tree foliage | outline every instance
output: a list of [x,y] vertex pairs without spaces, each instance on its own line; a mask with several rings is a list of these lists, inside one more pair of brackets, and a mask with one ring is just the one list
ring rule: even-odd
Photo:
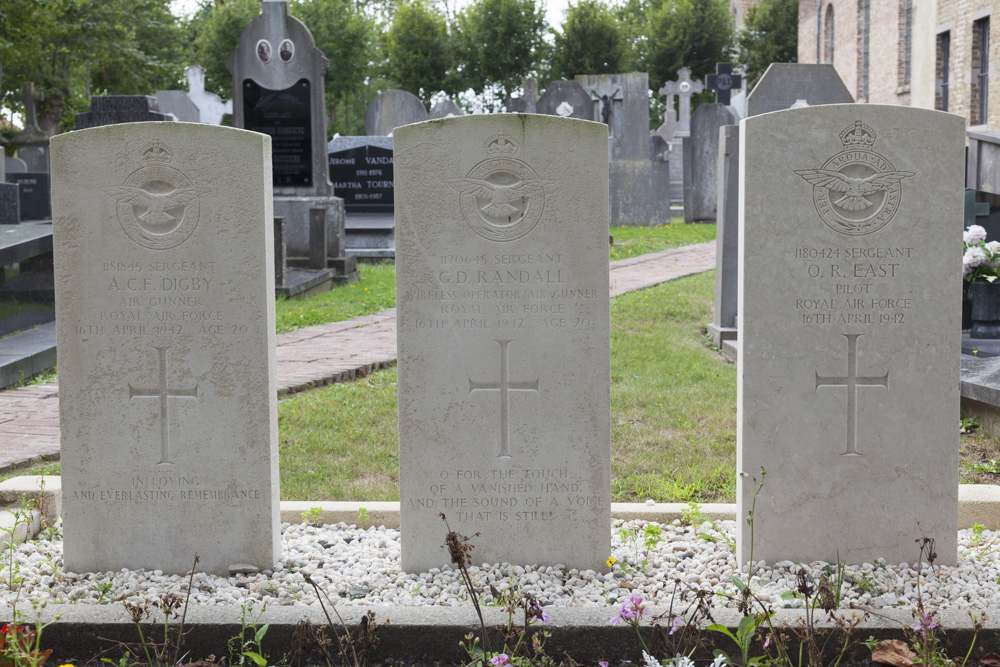
[[453,92],[449,74],[452,63],[452,55],[446,19],[422,0],[411,0],[398,7],[394,13],[391,28],[385,35],[386,65],[385,77],[395,85],[416,95],[427,105],[434,94],[440,91]]
[[463,87],[469,87],[482,97],[486,107],[497,111],[506,98],[520,86],[523,78],[537,72],[546,55],[546,44],[543,38],[547,30],[543,3],[536,0],[476,0],[457,15],[456,23],[456,70]]
[[646,38],[641,63],[650,76],[650,86],[656,91],[665,81],[674,79],[680,67],[689,67],[695,80],[715,71],[715,63],[728,60],[733,40],[733,23],[726,0],[664,0],[657,4],[650,3],[648,12],[649,20],[645,30]]
[[754,86],[772,62],[784,63],[797,62],[798,17],[798,0],[760,0],[759,4],[751,6],[747,12],[745,24],[738,37],[739,60],[745,65],[749,87]]
[[575,4],[570,4],[561,31],[555,34],[551,65],[551,77],[568,79],[580,74],[596,74],[624,72],[630,69],[630,52],[626,46],[626,32],[625,27],[603,0],[580,0]]
[[72,127],[74,113],[87,110],[89,94],[149,93],[163,87],[174,87],[182,77],[183,32],[181,22],[170,13],[168,0],[4,0],[0,4],[0,63],[3,71],[2,90],[5,106],[20,108],[18,91],[26,82],[32,82],[45,99],[38,104],[38,123],[48,135]]

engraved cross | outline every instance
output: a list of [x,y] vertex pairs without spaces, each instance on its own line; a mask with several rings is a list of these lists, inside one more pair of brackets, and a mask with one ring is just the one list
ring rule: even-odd
[[172,389],[167,386],[167,351],[171,348],[154,346],[153,349],[157,350],[159,366],[158,370],[159,380],[158,387],[152,388],[135,388],[129,382],[129,402],[134,398],[158,398],[160,403],[161,458],[157,465],[171,464],[170,451],[169,415],[168,411],[169,398],[198,398],[198,385],[191,389]]
[[657,92],[661,95],[668,96],[668,102],[672,102],[669,96],[677,95],[679,99],[679,117],[675,137],[686,137],[690,135],[691,100],[692,94],[701,93],[704,89],[704,84],[700,81],[692,81],[690,77],[690,68],[683,67],[678,70],[678,80],[665,82],[664,86]]
[[731,90],[742,88],[742,79],[741,75],[732,73],[732,66],[728,63],[717,63],[716,68],[716,74],[711,74],[706,76],[706,87],[716,92],[716,102],[722,104],[729,105],[731,101]]
[[834,376],[820,376],[816,371],[816,390],[824,386],[847,387],[847,411],[848,415],[847,440],[847,448],[842,456],[860,456],[856,448],[857,404],[857,386],[879,386],[888,389],[889,385],[888,380],[889,372],[882,376],[857,376],[857,339],[864,334],[841,334],[847,339],[848,345],[847,375],[842,377]]
[[538,391],[538,380],[513,382],[509,380],[509,361],[508,346],[513,341],[505,340],[496,340],[500,348],[500,377],[499,382],[479,382],[469,379],[469,392],[480,390],[496,390],[500,392],[500,419],[501,423],[500,444],[500,453],[497,458],[509,457],[508,424],[509,405],[508,392],[513,391]]

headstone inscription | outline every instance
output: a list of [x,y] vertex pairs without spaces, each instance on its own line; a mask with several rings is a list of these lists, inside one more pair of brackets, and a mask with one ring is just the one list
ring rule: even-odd
[[594,103],[591,96],[577,80],[557,80],[550,83],[535,105],[537,114],[556,115],[563,117],[587,120],[594,120]]
[[714,91],[716,96],[716,103],[730,105],[732,91],[742,88],[742,76],[738,74],[733,74],[731,63],[717,63],[716,68],[716,74],[711,74],[706,76],[705,87],[710,90]]
[[312,34],[302,22],[289,14],[287,0],[262,0],[261,13],[242,32],[238,46],[228,57],[226,65],[233,76],[233,122],[235,126],[266,134],[272,137],[272,159],[275,215],[284,218],[289,262],[306,264],[309,256],[309,222],[311,209],[325,207],[328,212],[328,263],[341,279],[357,278],[356,263],[353,257],[344,255],[343,201],[334,196],[329,180],[326,147],[326,119],[324,76],[330,62],[316,45]]
[[[919,537],[934,538],[939,564],[955,565],[956,557],[959,387],[960,251],[953,242],[961,234],[964,121],[960,116],[903,106],[844,104],[812,107],[750,117],[741,122],[740,351],[738,362],[738,471],[748,476],[737,493],[737,516],[744,516],[753,501],[751,477],[768,476],[754,509],[754,559],[803,562],[840,559],[850,563],[915,561]],[[737,533],[737,555],[745,563],[750,551],[749,527],[741,521]]]
[[832,64],[823,64],[772,63],[748,95],[746,105],[747,116],[788,109],[803,102],[811,106],[855,102],[853,97]]
[[327,144],[330,178],[336,195],[344,200],[346,214],[369,212],[376,213],[393,213],[393,137],[370,137],[336,137]]
[[717,220],[718,193],[718,152],[720,127],[734,124],[739,120],[730,106],[714,103],[700,104],[692,118],[690,136],[683,138],[683,156],[684,216],[686,222],[713,222]]
[[271,191],[269,137],[230,128],[182,123],[129,123],[58,135],[52,140],[54,223],[65,565],[74,572],[103,572],[124,568],[186,573],[198,553],[198,571],[225,575],[234,563],[272,570],[280,556]]
[[403,571],[425,571],[448,561],[440,512],[445,513],[452,529],[466,536],[478,532],[474,557],[477,562],[557,563],[576,568],[605,569],[610,539],[609,304],[607,249],[608,209],[607,128],[601,124],[538,115],[501,114],[437,120],[401,128],[395,135],[398,307],[400,480]]
[[171,120],[169,116],[159,112],[155,97],[143,95],[118,95],[114,96],[95,96],[91,98],[89,111],[75,115],[75,125],[77,130],[107,125],[136,122],[163,121]]
[[428,113],[420,99],[408,91],[397,89],[389,89],[378,95],[367,107],[365,117],[365,132],[370,136],[384,136],[391,135],[396,128],[408,124],[424,121],[428,119]]

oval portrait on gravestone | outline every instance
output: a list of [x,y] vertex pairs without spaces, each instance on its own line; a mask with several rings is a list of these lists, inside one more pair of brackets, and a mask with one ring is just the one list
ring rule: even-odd
[[281,61],[287,63],[294,57],[295,49],[294,44],[291,40],[285,39],[280,43],[279,50],[279,57]]
[[117,201],[118,219],[127,236],[138,245],[155,250],[165,250],[178,246],[189,238],[197,226],[200,215],[200,195],[209,192],[209,188],[197,187],[181,172],[164,164],[169,160],[169,150],[157,143],[143,150],[143,158],[147,165],[131,173],[121,186],[102,188],[103,192]]
[[266,63],[270,61],[272,54],[272,48],[270,44],[267,40],[262,39],[258,41],[256,48],[257,57],[262,63]]

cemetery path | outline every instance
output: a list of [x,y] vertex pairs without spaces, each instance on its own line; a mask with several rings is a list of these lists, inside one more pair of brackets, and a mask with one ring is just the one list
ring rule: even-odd
[[[394,365],[396,361],[396,310],[388,309],[377,313],[348,320],[305,328],[277,336],[277,373],[279,394],[287,394],[365,376],[378,369]],[[58,383],[49,383],[0,391],[0,473],[37,461],[59,458]],[[611,296],[617,296],[715,268],[716,245],[713,241],[612,262],[610,273]]]

